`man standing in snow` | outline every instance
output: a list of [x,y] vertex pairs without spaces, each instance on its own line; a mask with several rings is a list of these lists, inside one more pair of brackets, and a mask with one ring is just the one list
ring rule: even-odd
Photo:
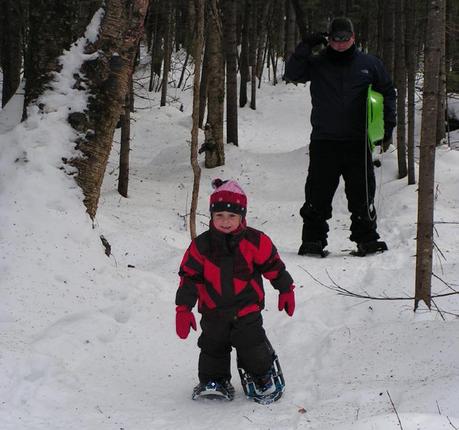
[[[302,243],[297,254],[303,255],[310,254],[326,255],[327,235],[329,228],[327,221],[332,215],[332,200],[339,183],[339,177],[343,176],[348,206],[351,215],[350,240],[356,242],[358,255],[387,250],[386,244],[378,240],[375,209],[373,204],[375,193],[375,175],[366,134],[366,99],[369,85],[384,96],[384,132],[383,149],[389,146],[395,124],[395,105],[396,95],[392,82],[379,58],[364,53],[356,48],[353,24],[348,18],[338,17],[331,22],[327,40],[324,33],[314,33],[307,36],[298,46],[286,65],[285,78],[289,81],[305,83],[309,80],[312,103],[311,123],[312,127],[309,150],[310,160],[305,189],[305,202],[300,211],[303,220]],[[312,49],[322,44],[327,47],[317,54],[313,54]]]

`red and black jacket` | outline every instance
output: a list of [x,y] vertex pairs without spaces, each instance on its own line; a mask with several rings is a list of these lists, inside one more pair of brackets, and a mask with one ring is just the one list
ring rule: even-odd
[[210,229],[194,239],[185,254],[180,267],[180,283],[176,296],[176,305],[184,305],[192,309],[198,300],[198,311],[204,314],[209,313],[214,310],[233,311],[240,317],[263,309],[265,296],[263,287],[262,274],[280,293],[290,291],[293,281],[270,238],[261,231],[245,226],[233,234],[226,234],[218,231],[211,225]]

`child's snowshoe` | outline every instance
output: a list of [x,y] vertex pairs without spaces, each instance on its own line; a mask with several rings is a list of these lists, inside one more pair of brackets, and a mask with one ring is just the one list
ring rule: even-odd
[[260,378],[255,378],[249,373],[245,371],[242,367],[238,366],[238,369],[241,380],[242,387],[247,398],[261,404],[267,405],[281,398],[282,395],[285,388],[285,382],[277,355],[274,352],[274,357],[273,364],[268,374]]
[[194,400],[203,399],[222,400],[226,400],[230,401],[234,399],[235,390],[230,381],[226,380],[221,382],[214,381],[210,381],[207,383],[200,383],[193,389],[192,398]]

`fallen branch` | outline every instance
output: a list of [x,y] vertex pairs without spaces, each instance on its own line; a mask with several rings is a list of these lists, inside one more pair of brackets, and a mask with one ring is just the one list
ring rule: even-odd
[[399,415],[395,406],[390,395],[389,391],[387,390],[386,392],[389,398],[390,402],[397,417],[399,424],[401,430],[403,430],[403,428]]
[[432,273],[432,276],[441,282],[448,288],[453,291],[457,291],[451,286],[454,285],[456,284],[450,284],[445,281],[437,275],[434,273]]
[[[332,290],[339,295],[370,300],[415,300],[415,297],[411,296],[399,297],[391,297],[386,295],[380,296],[373,296],[367,293],[363,294],[354,292],[343,287],[336,283],[329,274],[327,270],[326,273],[333,285],[329,285],[325,284],[316,278],[309,272],[301,266],[298,266],[304,271],[317,283],[328,289]],[[439,298],[451,296],[459,294],[459,291],[454,290],[450,293],[436,294],[431,296],[431,298]]]
[[[449,423],[454,430],[459,430],[451,421],[449,417],[450,416],[446,416],[447,419]],[[442,415],[439,403],[437,402],[439,401],[436,401],[437,407],[439,414],[440,415]]]
[[[331,282],[331,285],[328,285],[316,278],[302,266],[298,266],[304,271],[318,284],[334,292],[338,295],[366,300],[387,301],[397,301],[401,300],[406,301],[415,301],[417,298],[411,296],[397,297],[391,297],[386,295],[378,296],[373,296],[364,290],[364,293],[356,293],[341,286],[334,281],[326,269],[327,275]],[[440,315],[443,320],[445,319],[444,315],[450,315],[458,318],[459,314],[445,311],[440,309],[433,299],[451,296],[459,294],[459,291],[453,289],[451,285],[440,279],[437,275],[431,274],[442,281],[453,292],[432,295],[430,296],[436,310]]]
[[454,430],[459,430],[458,427],[455,426],[451,421],[449,417],[450,416],[446,416],[447,419],[449,423]]

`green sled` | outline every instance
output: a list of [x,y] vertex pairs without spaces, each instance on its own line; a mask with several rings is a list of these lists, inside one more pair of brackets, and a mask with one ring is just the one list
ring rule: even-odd
[[372,89],[372,85],[369,85],[368,89],[367,102],[367,135],[371,151],[373,150],[376,142],[383,140],[384,136],[384,106],[383,102],[384,98],[382,94]]

